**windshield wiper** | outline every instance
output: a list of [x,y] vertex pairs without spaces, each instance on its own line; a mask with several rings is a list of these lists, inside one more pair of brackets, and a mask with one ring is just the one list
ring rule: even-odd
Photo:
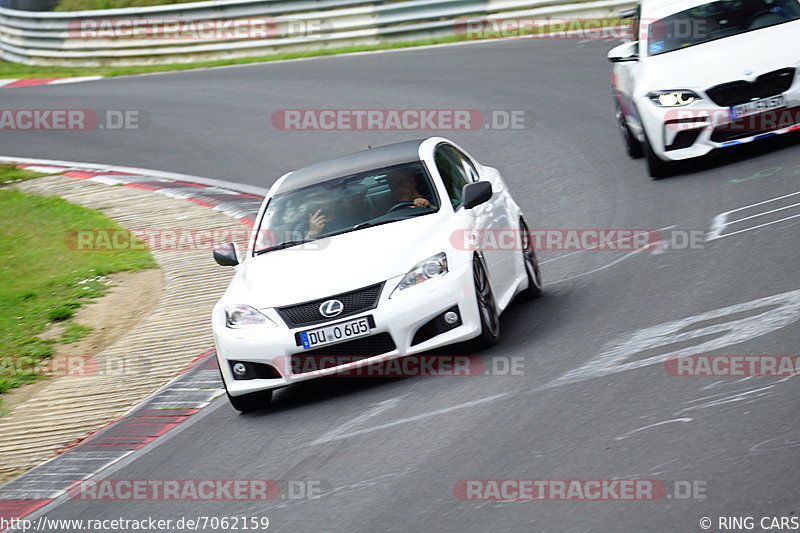
[[274,246],[256,251],[253,255],[260,255],[267,252],[279,250],[298,245],[304,244],[310,242],[315,239],[306,239],[304,240],[295,240],[285,241]]
[[352,228],[345,231],[351,231],[360,229],[368,227],[372,227],[407,219],[431,213],[429,212],[416,212],[412,214],[408,214],[404,216],[381,221],[375,222],[371,222],[369,221],[358,224]]

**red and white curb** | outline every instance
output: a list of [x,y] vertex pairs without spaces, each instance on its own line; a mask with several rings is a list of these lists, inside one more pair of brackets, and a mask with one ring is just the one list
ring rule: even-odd
[[13,157],[0,157],[0,163],[11,163],[23,168],[38,172],[52,174],[60,173],[64,177],[88,180],[109,185],[117,185],[146,190],[174,198],[186,200],[221,212],[238,220],[242,223],[252,227],[260,205],[266,193],[266,189],[194,176],[132,167],[125,167],[73,162],[23,158]]
[[0,518],[9,523],[35,511],[64,495],[74,483],[88,479],[163,435],[199,411],[224,392],[215,355],[212,350],[203,354],[183,372],[149,398],[115,421],[79,442],[66,446],[60,454],[0,487]]
[[[0,487],[0,518],[8,523],[32,513],[64,495],[73,483],[90,478],[160,437],[211,403],[215,398],[224,393],[214,350],[210,349],[199,355],[185,370],[147,399],[110,424],[79,441],[66,445],[58,455]],[[146,190],[191,202],[220,211],[251,227],[266,191],[256,187],[185,175],[145,169],[12,157],[0,157],[0,163],[12,163],[29,170],[79,179]]]
[[0,88],[24,87],[44,85],[63,84],[97,80],[103,78],[103,76],[84,76],[82,77],[45,78],[36,78],[0,79]]

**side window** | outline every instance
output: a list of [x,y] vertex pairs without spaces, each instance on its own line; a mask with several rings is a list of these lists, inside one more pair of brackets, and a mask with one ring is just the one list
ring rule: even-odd
[[632,18],[631,35],[631,40],[638,42],[642,36],[640,35],[641,27],[640,29],[641,21],[640,17],[641,15],[641,7],[638,7],[635,9],[635,13]]
[[460,160],[452,154],[453,149],[446,145],[439,145],[436,149],[434,156],[434,160],[438,170],[446,189],[453,208],[456,209],[462,204],[462,192],[463,186],[472,181],[468,176],[463,167]]
[[470,159],[465,154],[454,147],[450,146],[443,147],[460,165],[466,175],[468,182],[472,182],[479,181],[479,177],[476,169]]

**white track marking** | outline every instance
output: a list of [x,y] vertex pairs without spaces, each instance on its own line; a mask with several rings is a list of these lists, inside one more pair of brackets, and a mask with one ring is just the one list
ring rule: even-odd
[[72,77],[57,79],[46,84],[48,85],[56,85],[73,83],[98,80],[104,78],[104,76],[84,76],[80,77]]
[[667,424],[678,422],[689,422],[693,421],[693,418],[684,417],[686,418],[678,418],[664,421],[652,424],[638,428],[628,432],[614,438],[618,441],[623,440],[636,433],[652,428],[660,426]]
[[641,249],[632,251],[617,259],[593,270],[548,283],[548,286],[550,286],[593,274],[611,267],[647,249],[648,248],[641,248]]
[[396,407],[406,397],[402,396],[383,401],[373,404],[371,409],[342,425],[326,433],[311,443],[312,445],[337,440],[340,436],[348,433],[351,429],[389,409]]
[[[768,451],[772,451],[795,447],[800,447],[800,432],[794,432],[777,437],[774,437],[758,443],[752,446],[749,450],[749,455],[755,455],[762,452]],[[782,441],[783,441],[772,445],[775,441]]]
[[[581,250],[577,250],[554,258],[552,258],[539,262],[540,265],[556,261],[581,253],[594,250],[600,246],[600,243],[598,245]],[[653,231],[659,232],[675,228],[675,225],[670,225]],[[629,237],[626,237],[610,242],[617,243],[629,240],[633,238],[633,236]],[[648,249],[654,246],[652,244],[641,249]],[[641,250],[634,250],[639,252]]]
[[742,207],[729,211],[723,214],[728,214],[733,213],[772,202],[797,195],[800,195],[800,191],[796,191],[798,192],[791,193],[770,199],[759,202]]
[[732,225],[741,222],[770,214],[794,207],[800,206],[800,203],[797,203],[778,208],[752,215],[739,219],[728,222],[728,225]]
[[[601,353],[580,367],[570,371],[545,385],[544,389],[578,382],[664,362],[670,356],[703,353],[742,342],[774,331],[796,322],[800,319],[800,289],[788,292],[717,309],[690,317],[642,329],[609,343]],[[677,343],[690,341],[698,338],[698,344],[677,349],[668,349],[665,353],[637,360],[631,360],[635,355],[644,351]],[[747,317],[691,329],[693,324],[716,319],[723,319],[727,316],[768,307],[772,308]],[[719,335],[709,340],[701,339],[714,334]]]
[[[729,393],[729,395],[696,405],[689,406],[681,410],[675,414],[682,414],[689,411],[704,409],[714,407],[725,404],[743,401],[753,401],[769,394],[761,391],[767,391],[775,387],[775,384],[751,390],[739,391],[733,393]],[[762,393],[752,397],[749,396],[757,393]]]
[[[418,415],[395,420],[395,421],[345,433],[341,428],[322,436],[309,445],[314,445],[343,439],[384,429],[398,425],[417,421],[462,409],[483,404],[508,396],[508,393],[502,393],[473,401],[467,402],[457,405],[432,411]],[[361,415],[357,420],[360,422],[375,415],[371,414],[370,416]],[[346,429],[355,426],[356,419],[352,423],[348,423]]]
[[787,217],[750,227],[728,233],[724,233],[725,229],[734,224],[795,207],[800,206],[800,202],[788,206],[772,209],[731,221],[729,221],[732,214],[745,210],[764,205],[798,195],[800,195],[800,191],[797,192],[791,193],[738,208],[715,216],[712,220],[710,231],[706,234],[706,241],[710,241],[735,235],[761,228],[799,217],[800,214]]
[[782,222],[792,219],[800,217],[800,214],[795,215],[770,222],[750,227],[744,229],[729,233],[716,237],[718,239],[729,237],[738,234],[750,231]]

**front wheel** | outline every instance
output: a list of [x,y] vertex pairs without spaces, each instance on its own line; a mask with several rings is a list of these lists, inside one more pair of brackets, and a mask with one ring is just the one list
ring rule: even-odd
[[475,339],[474,343],[476,348],[485,348],[499,343],[500,329],[499,316],[487,273],[482,259],[476,254],[473,260],[473,272],[475,291],[479,314],[481,327],[480,335]]
[[662,160],[654,152],[649,140],[645,135],[645,141],[644,145],[645,149],[645,154],[648,168],[648,172],[651,178],[656,179],[667,177],[671,175],[674,171],[674,163]]
[[543,291],[542,280],[538,262],[528,227],[524,220],[520,220],[521,243],[523,263],[525,268],[528,280],[528,287],[520,293],[518,297],[524,300],[532,300],[540,297]]
[[615,114],[617,121],[618,127],[622,136],[624,146],[629,157],[636,159],[643,157],[643,147],[641,142],[637,139],[635,137],[631,131],[621,107],[618,101],[615,100]]
[[247,413],[265,409],[270,405],[272,398],[272,390],[267,390],[238,396],[232,396],[226,391],[229,400],[234,409],[243,413]]

